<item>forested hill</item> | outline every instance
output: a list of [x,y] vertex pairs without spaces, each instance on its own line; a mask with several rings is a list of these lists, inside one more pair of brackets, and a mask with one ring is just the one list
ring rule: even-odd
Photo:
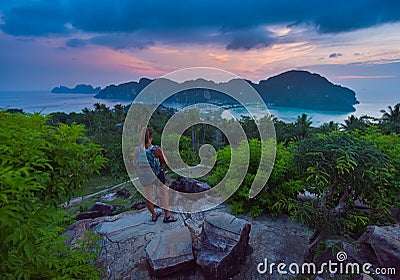
[[295,107],[321,110],[348,111],[355,111],[353,105],[358,104],[355,92],[348,88],[333,84],[324,77],[317,74],[312,74],[306,71],[296,71],[292,70],[265,80],[261,80],[259,84],[251,84],[267,102],[272,103],[277,106],[288,107]]
[[[292,70],[261,81],[257,84],[250,81],[246,81],[257,90],[268,106],[290,107],[319,110],[337,111],[350,112],[355,111],[354,105],[359,103],[353,90],[339,85],[335,85],[322,76],[305,71]],[[234,105],[235,101],[231,98],[219,92],[212,90],[196,88],[196,81],[187,81],[184,83],[193,83],[193,90],[188,90],[177,94],[169,99],[168,101],[172,103],[178,103],[184,105],[188,105],[200,102],[208,102],[227,105]],[[149,79],[143,78],[136,82],[131,82],[122,84],[117,86],[113,85],[108,86],[99,92],[95,97],[101,99],[133,100],[142,89],[153,81]],[[235,81],[232,80],[227,83],[221,84],[221,88],[228,88],[234,85]]]
[[76,85],[74,88],[70,88],[65,86],[54,87],[51,91],[51,93],[58,93],[67,94],[71,93],[80,94],[97,94],[100,92],[101,88],[99,87],[94,88],[92,85],[78,84],[80,85]]

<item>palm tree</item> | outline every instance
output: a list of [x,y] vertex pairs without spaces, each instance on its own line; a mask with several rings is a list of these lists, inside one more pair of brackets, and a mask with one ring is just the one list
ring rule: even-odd
[[93,105],[95,109],[95,112],[108,112],[109,110],[109,109],[105,104],[101,103],[97,103],[99,102],[96,103]]
[[385,111],[387,110],[383,110],[379,111],[383,114],[382,116],[382,120],[385,121],[396,123],[400,122],[400,103],[397,103],[393,109],[390,105],[388,106],[389,112]]
[[87,128],[91,128],[92,126],[93,116],[93,112],[89,109],[86,107],[82,110],[84,117],[84,122]]
[[297,117],[297,121],[295,123],[295,128],[296,126],[298,130],[298,134],[300,138],[304,138],[308,136],[310,132],[311,124],[312,124],[311,117],[308,118],[307,114],[305,114],[303,113],[302,115]]
[[346,131],[351,131],[357,129],[362,130],[367,124],[363,118],[362,117],[360,118],[356,117],[353,115],[352,115],[347,118],[349,119],[344,120],[344,124],[341,124],[341,129],[345,130]]
[[329,123],[325,123],[323,124],[319,127],[319,131],[322,133],[328,133],[334,131],[338,131],[339,129],[339,124],[337,122],[331,121]]
[[125,114],[124,107],[121,105],[123,104],[116,104],[115,106],[114,104],[113,113],[115,114],[115,118],[117,122],[118,123],[122,123],[124,119],[124,112]]
[[379,111],[383,114],[381,118],[381,121],[384,127],[384,130],[387,130],[387,132],[391,132],[396,131],[394,132],[400,133],[400,103],[397,103],[393,108],[389,105],[388,107],[389,111],[383,110]]

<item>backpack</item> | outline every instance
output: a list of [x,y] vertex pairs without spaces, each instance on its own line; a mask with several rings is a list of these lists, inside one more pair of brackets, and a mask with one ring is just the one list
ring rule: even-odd
[[162,168],[161,165],[159,158],[156,158],[154,154],[158,147],[159,146],[155,145],[148,149],[146,149],[146,153],[147,159],[150,165],[150,166],[154,172],[154,174],[158,175],[160,172]]
[[156,158],[154,154],[158,147],[158,146],[155,145],[150,148],[146,149],[143,149],[140,145],[138,148],[138,153],[136,163],[138,167],[147,167],[149,164],[155,175],[158,175],[162,168],[161,169],[161,164],[158,158]]

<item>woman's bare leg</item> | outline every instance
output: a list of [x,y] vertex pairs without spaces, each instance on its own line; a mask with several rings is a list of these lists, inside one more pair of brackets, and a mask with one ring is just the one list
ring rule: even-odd
[[145,204],[147,208],[151,213],[153,218],[155,218],[156,217],[156,213],[154,209],[154,205],[150,200],[152,197],[152,185],[149,185],[144,188],[145,194]]
[[169,212],[167,208],[169,207],[169,202],[168,204],[169,198],[168,189],[166,185],[162,185],[160,188],[161,192],[161,201],[164,214],[164,217],[168,217],[169,216]]
[[178,220],[176,216],[170,215],[170,213],[168,209],[169,205],[169,191],[168,187],[165,186],[167,185],[162,185],[160,189],[161,191],[161,202],[164,214],[164,220],[163,220],[165,223],[174,222]]

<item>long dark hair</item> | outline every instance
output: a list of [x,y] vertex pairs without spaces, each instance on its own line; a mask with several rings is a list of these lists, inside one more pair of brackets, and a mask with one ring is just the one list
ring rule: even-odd
[[145,133],[145,137],[144,137],[145,142],[144,145],[145,143],[145,148],[148,148],[151,143],[151,140],[149,139],[153,139],[153,133],[152,129],[147,127]]

